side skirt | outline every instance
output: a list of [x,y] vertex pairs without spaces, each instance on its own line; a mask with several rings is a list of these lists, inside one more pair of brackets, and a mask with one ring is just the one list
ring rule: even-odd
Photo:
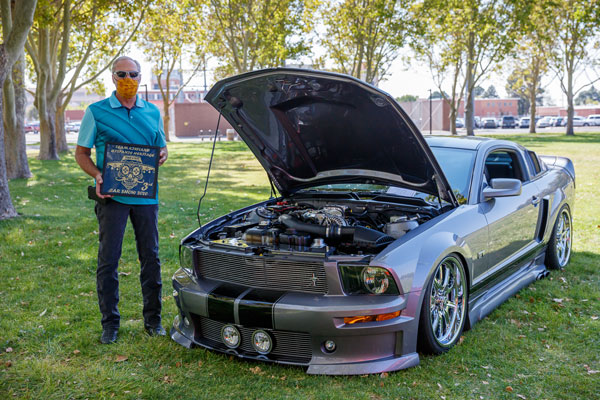
[[548,274],[548,270],[544,264],[545,252],[541,252],[538,256],[529,263],[518,269],[517,271],[476,297],[469,305],[469,325],[472,326],[478,321],[482,319],[520,290],[535,281],[544,277]]

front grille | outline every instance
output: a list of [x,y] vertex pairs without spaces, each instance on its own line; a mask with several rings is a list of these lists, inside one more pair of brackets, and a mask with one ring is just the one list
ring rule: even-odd
[[326,294],[328,289],[323,262],[319,261],[302,261],[279,258],[273,258],[249,255],[232,254],[202,250],[197,250],[197,276],[253,287],[289,291]]
[[[260,328],[269,333],[273,339],[274,345],[272,350],[266,358],[276,361],[304,364],[308,364],[312,357],[310,334],[306,333],[284,331]],[[195,340],[200,343],[203,343],[217,350],[225,351],[229,349],[221,340],[221,331],[225,323],[192,314],[192,318],[195,325]],[[253,348],[251,343],[252,335],[255,329],[240,326],[236,326],[239,330],[242,337],[241,343],[237,351],[245,355],[255,357],[260,355]]]

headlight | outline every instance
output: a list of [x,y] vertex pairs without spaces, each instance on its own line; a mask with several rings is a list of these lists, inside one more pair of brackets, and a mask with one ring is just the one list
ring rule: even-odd
[[179,251],[180,266],[184,269],[188,271],[189,273],[193,272],[194,268],[193,257],[193,249],[189,247],[182,245],[181,244]]
[[339,265],[344,291],[348,294],[372,294],[399,295],[399,290],[393,277],[387,269],[381,267],[377,267],[360,265]]

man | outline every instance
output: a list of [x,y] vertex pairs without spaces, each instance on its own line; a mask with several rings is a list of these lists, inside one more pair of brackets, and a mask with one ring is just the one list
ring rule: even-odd
[[[119,293],[118,284],[118,264],[121,254],[123,237],[128,218],[130,218],[134,229],[137,249],[141,265],[140,280],[142,289],[144,326],[148,334],[163,336],[167,334],[161,324],[161,296],[162,284],[158,251],[158,189],[154,199],[101,195],[105,142],[116,142],[140,145],[160,146],[159,165],[163,164],[168,156],[162,120],[158,108],[137,95],[140,78],[140,64],[130,57],[122,56],[115,60],[112,67],[112,79],[116,89],[110,97],[89,106],[86,111],[81,124],[75,155],[76,161],[85,172],[96,180],[96,196],[101,199],[108,199],[104,205],[96,201],[95,210],[99,225],[99,242],[97,272],[97,291],[103,331],[101,337],[101,343],[108,344],[116,341],[120,322],[120,315],[118,309]],[[96,147],[96,164],[91,159],[91,147]]]

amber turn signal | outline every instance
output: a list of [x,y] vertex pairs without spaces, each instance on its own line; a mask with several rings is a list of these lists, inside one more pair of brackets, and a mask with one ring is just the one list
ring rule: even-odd
[[351,324],[367,322],[382,321],[392,319],[400,316],[401,311],[397,311],[389,313],[374,315],[364,316],[344,317],[344,324]]

